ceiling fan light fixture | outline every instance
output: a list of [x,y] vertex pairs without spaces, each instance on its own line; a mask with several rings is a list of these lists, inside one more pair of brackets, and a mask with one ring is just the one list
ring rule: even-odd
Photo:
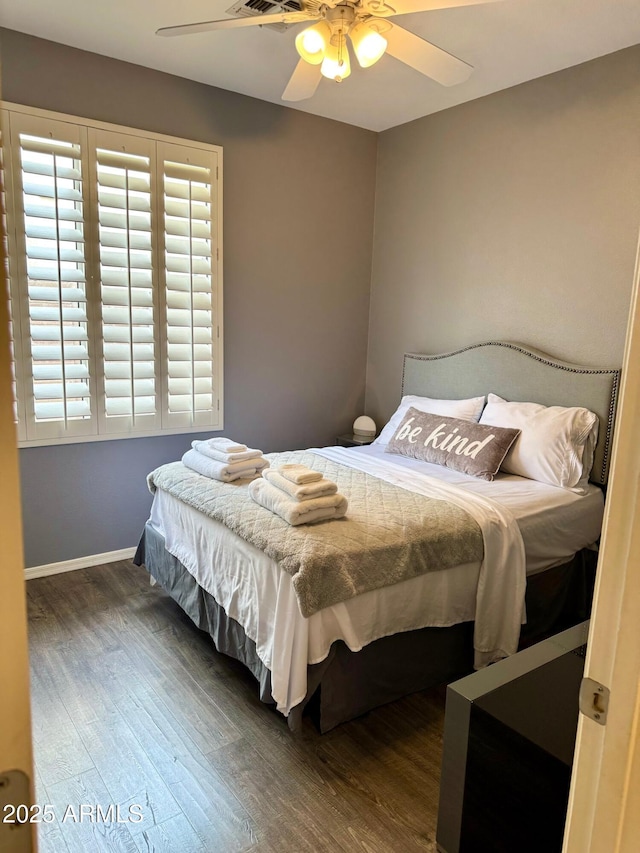
[[[452,86],[467,81],[473,70],[471,65],[388,19],[399,15],[467,5],[497,2],[497,0],[400,0],[399,7],[388,5],[395,0],[239,0],[228,12],[237,16],[159,28],[157,35],[176,36],[247,27],[283,27],[300,23],[306,28],[295,36],[296,49],[300,57],[283,93],[283,101],[298,101],[313,97],[323,76],[340,82],[351,74],[349,39],[360,66],[365,69],[375,64],[386,52],[410,68],[444,86]],[[265,7],[277,7],[278,11],[265,13]]]
[[387,48],[387,41],[378,31],[375,25],[370,22],[367,21],[359,23],[352,27],[349,33],[353,45],[357,60],[361,67],[368,68],[377,62],[383,55]]
[[313,65],[317,65],[323,62],[327,48],[331,39],[331,27],[324,21],[320,21],[314,25],[306,28],[297,35],[295,41],[296,50],[302,59]]
[[[324,77],[340,82],[351,74],[351,70],[349,53],[346,39],[343,34],[338,39],[334,39],[327,47],[321,68],[321,72]],[[337,40],[337,45],[332,42]]]

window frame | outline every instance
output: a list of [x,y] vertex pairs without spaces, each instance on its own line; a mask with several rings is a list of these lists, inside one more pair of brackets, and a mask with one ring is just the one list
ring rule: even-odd
[[[223,199],[222,184],[223,150],[220,146],[8,102],[0,100],[0,125],[4,142],[4,168],[10,293],[12,326],[13,361],[17,399],[18,447],[30,447],[220,431],[224,421],[223,376]],[[33,407],[33,387],[30,383],[30,331],[23,325],[28,322],[28,300],[23,293],[26,279],[19,235],[24,233],[19,211],[18,186],[14,171],[19,165],[20,145],[10,138],[10,114],[17,114],[21,122],[26,117],[78,126],[86,139],[81,151],[85,205],[83,222],[88,254],[92,255],[90,262],[85,264],[89,345],[90,384],[93,428],[91,432],[58,436],[28,437],[29,412]],[[154,259],[158,259],[153,285],[156,316],[154,331],[160,364],[160,385],[156,389],[158,427],[146,429],[99,432],[104,423],[104,377],[101,359],[102,346],[100,281],[95,272],[100,267],[95,263],[97,223],[94,205],[97,189],[97,176],[89,173],[87,166],[92,138],[100,138],[103,132],[124,135],[152,143],[155,150],[152,181],[154,188],[152,203],[154,223],[152,231]],[[211,261],[212,359],[213,407],[210,423],[197,424],[198,412],[194,413],[195,425],[167,425],[178,420],[169,413],[167,391],[167,324],[164,262],[159,262],[164,253],[163,194],[157,178],[161,171],[162,152],[176,149],[192,149],[195,159],[210,158],[212,182],[211,225]]]

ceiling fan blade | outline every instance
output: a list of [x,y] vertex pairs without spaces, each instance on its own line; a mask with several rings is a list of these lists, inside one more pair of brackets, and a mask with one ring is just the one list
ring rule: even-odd
[[248,17],[232,18],[166,27],[156,29],[156,35],[165,36],[179,36],[216,30],[257,26],[265,26],[270,24],[285,23],[290,24],[317,20],[319,16],[300,11],[265,15],[253,15]]
[[452,86],[463,82],[468,79],[473,70],[472,66],[401,27],[393,25],[390,31],[384,33],[388,44],[387,53],[444,86]]
[[364,0],[363,5],[364,9],[371,14],[383,17],[398,15],[424,12],[466,6],[502,2],[502,0],[391,0],[390,6],[383,0]]
[[298,101],[310,98],[314,95],[322,77],[320,65],[311,65],[304,60],[300,59],[282,95],[282,100],[289,101]]

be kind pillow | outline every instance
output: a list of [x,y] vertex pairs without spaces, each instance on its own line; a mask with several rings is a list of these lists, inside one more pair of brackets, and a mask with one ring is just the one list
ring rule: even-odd
[[388,443],[385,452],[399,454],[444,466],[486,480],[493,480],[511,446],[519,434],[519,430],[484,426],[477,423],[425,413],[410,407],[398,430]]

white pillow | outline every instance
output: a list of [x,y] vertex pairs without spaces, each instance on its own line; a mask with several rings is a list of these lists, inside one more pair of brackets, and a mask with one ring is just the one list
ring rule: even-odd
[[413,395],[406,395],[402,399],[398,407],[373,444],[387,444],[394,435],[402,422],[409,408],[415,408],[422,412],[477,422],[482,411],[486,398],[483,396],[461,400],[443,400]]
[[582,407],[548,407],[535,403],[508,402],[491,392],[480,420],[481,424],[521,429],[521,433],[512,446],[500,467],[503,472],[515,474],[582,494],[586,489],[592,465],[598,429],[598,416]]

